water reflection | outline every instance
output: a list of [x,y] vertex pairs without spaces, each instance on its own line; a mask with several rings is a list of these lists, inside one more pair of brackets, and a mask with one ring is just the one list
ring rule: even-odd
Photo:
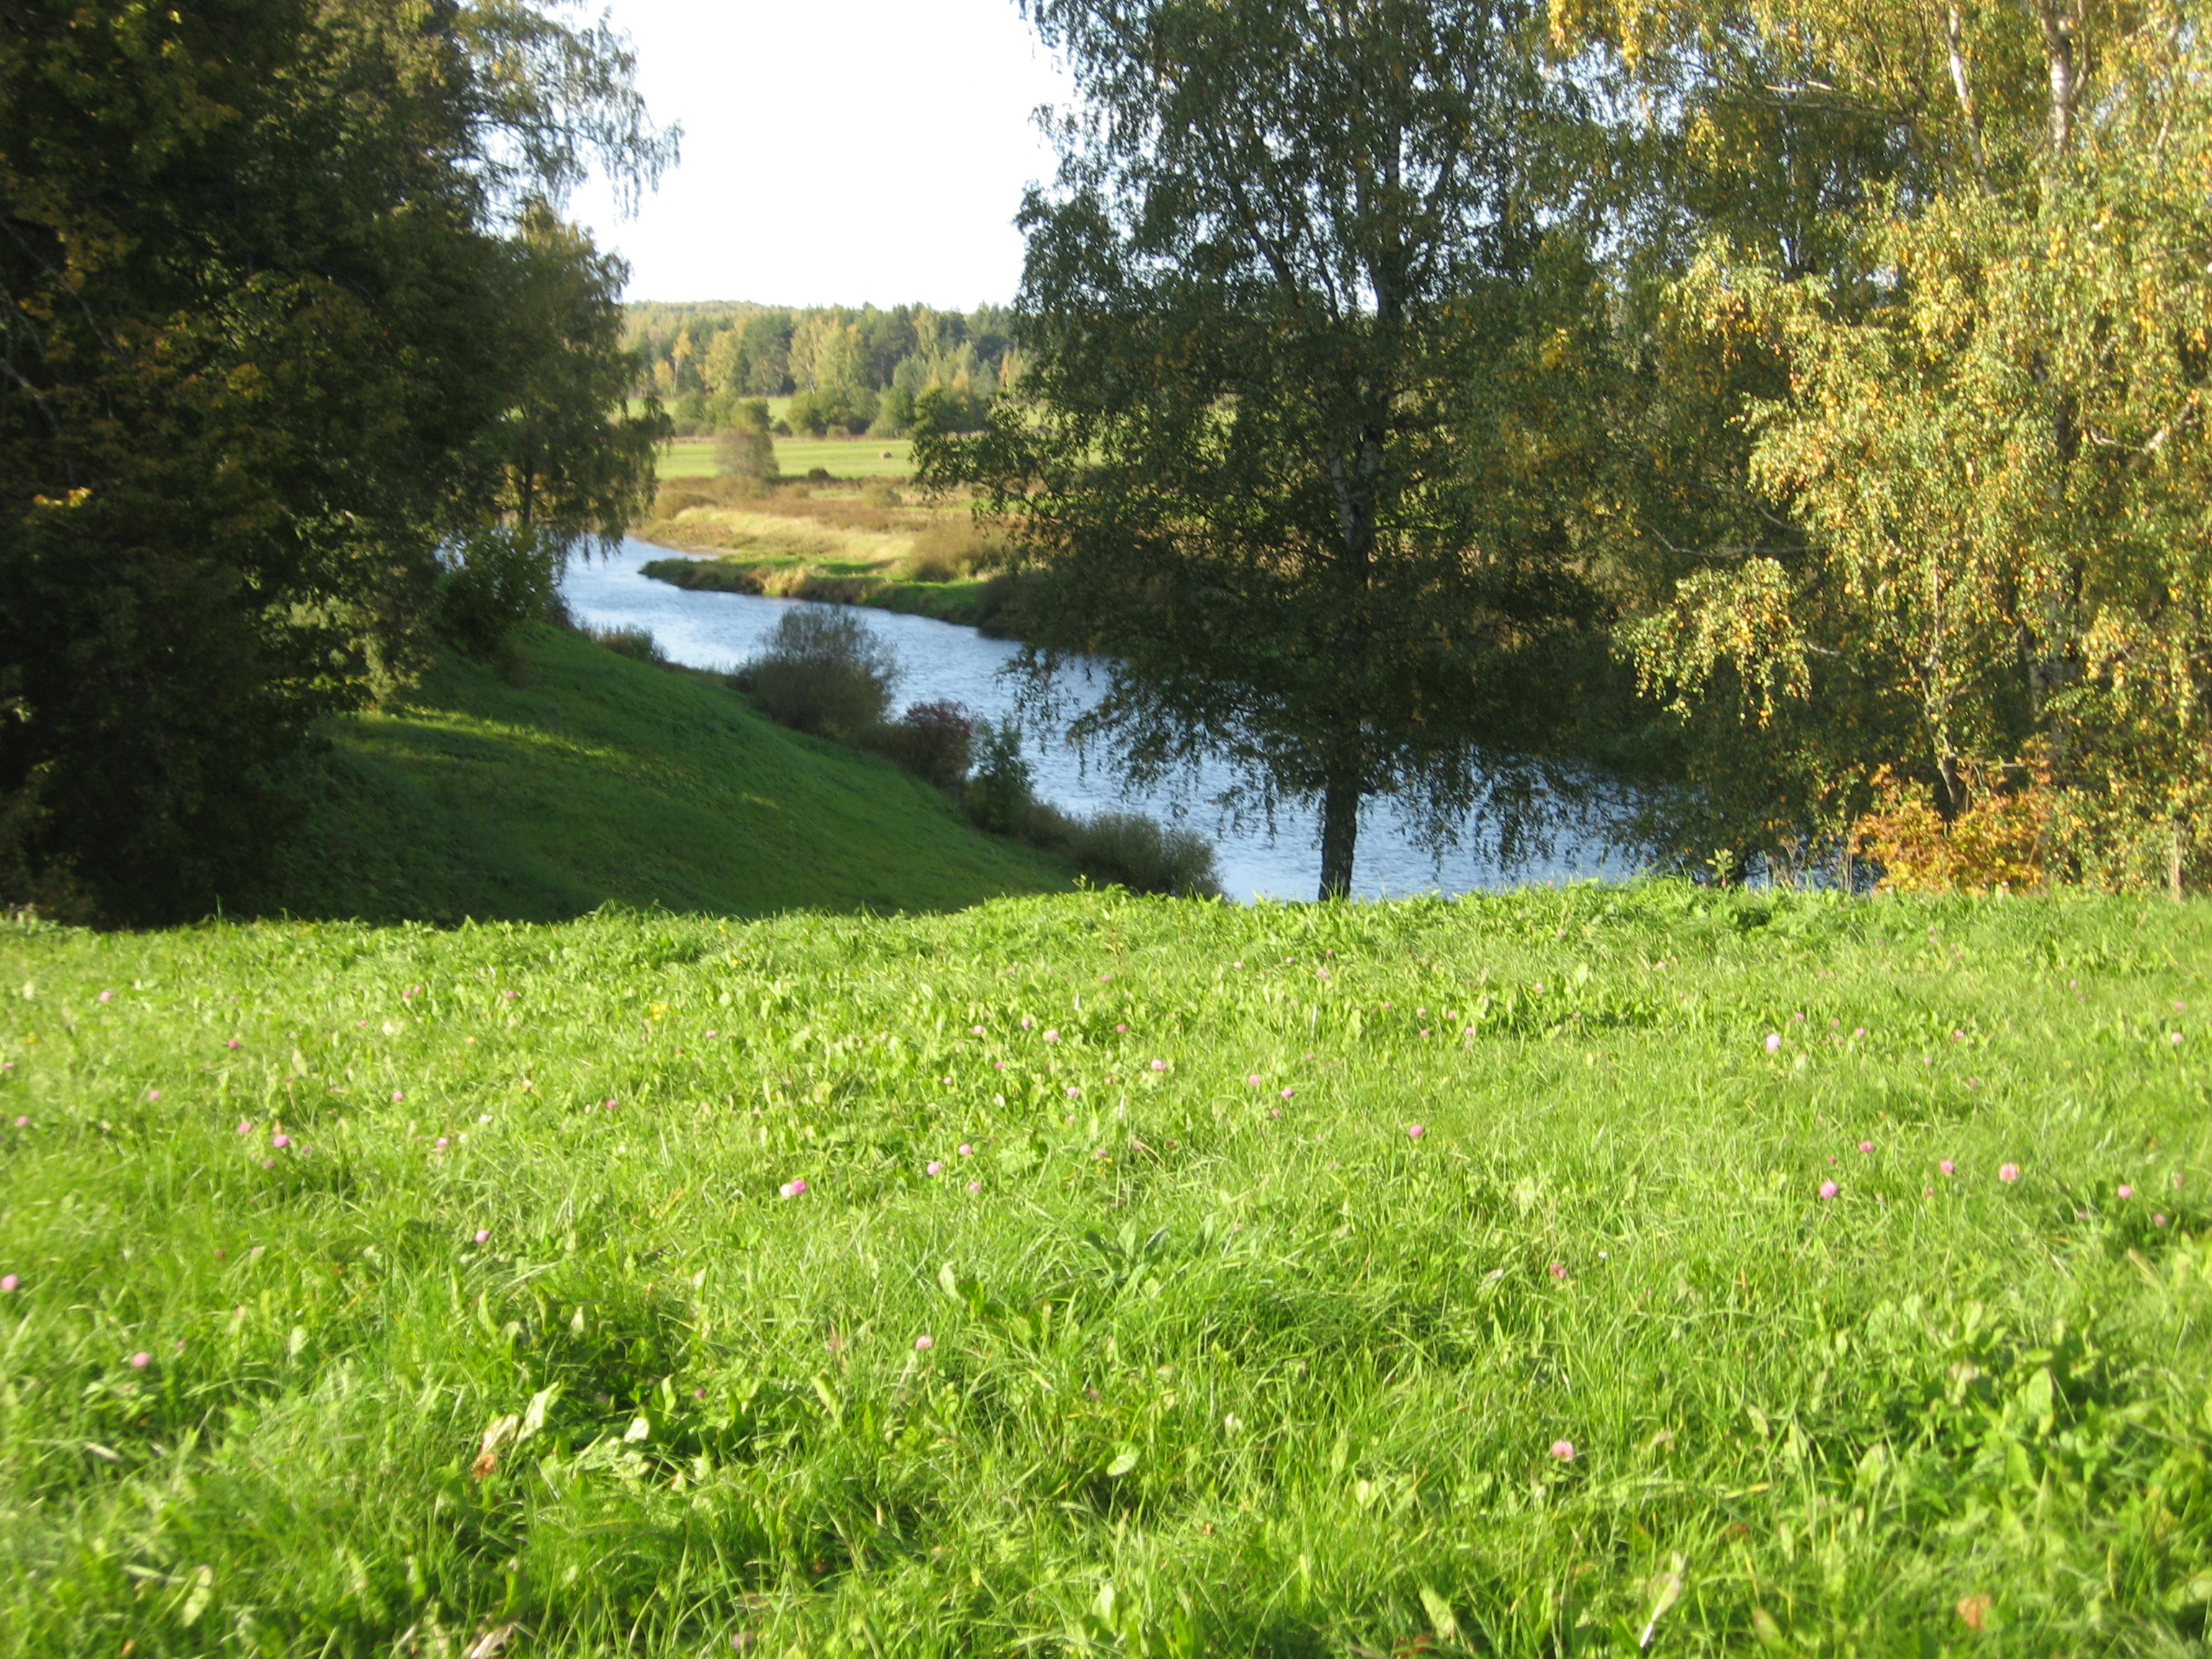
[[[1193,826],[1216,837],[1222,883],[1232,897],[1311,898],[1318,884],[1317,811],[1279,813],[1273,836],[1262,825],[1219,830],[1209,799],[1226,781],[1201,775],[1194,786],[1125,797],[1097,763],[1085,769],[1069,745],[1031,735],[1026,742],[1040,796],[1073,813],[1131,805],[1165,819],[1183,810]],[[784,611],[809,602],[683,590],[639,574],[644,562],[668,556],[667,550],[628,538],[612,557],[573,565],[566,580],[566,596],[578,620],[594,625],[648,628],[673,661],[726,672],[757,653]],[[1389,802],[1374,799],[1362,814],[1355,890],[1363,897],[1458,891],[1620,872],[1595,845],[1564,844],[1554,856],[1506,872],[1469,850],[1448,854],[1441,865],[1416,844]],[[904,674],[897,690],[900,702],[955,700],[994,720],[1012,710],[1016,690],[1001,674],[1018,647],[935,620],[871,611],[865,619],[898,651]],[[1079,678],[1067,687],[1078,708],[1096,696]]]

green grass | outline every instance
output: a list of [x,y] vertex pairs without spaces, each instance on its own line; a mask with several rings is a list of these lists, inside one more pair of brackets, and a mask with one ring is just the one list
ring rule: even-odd
[[280,906],[296,915],[373,920],[562,919],[609,902],[726,915],[757,915],[793,908],[890,910],[958,908],[993,896],[1065,888],[1068,871],[1025,848],[975,831],[937,792],[881,760],[775,726],[710,677],[643,665],[573,635],[542,628],[529,638],[530,682],[520,688],[464,658],[447,657],[402,710],[337,722],[330,787],[280,891]]
[[[839,478],[903,478],[912,472],[911,439],[793,437],[776,439],[774,444],[779,471],[787,478],[801,479],[811,469],[820,467]],[[715,441],[713,438],[678,438],[663,446],[656,471],[662,480],[711,477],[716,475]]]
[[2212,1582],[2212,1260],[2204,1249],[2211,909],[2099,900],[1916,902],[1710,895],[1663,884],[1366,906],[1235,908],[1077,895],[891,921],[796,915],[751,924],[609,914],[558,927],[218,926],[149,936],[7,927],[0,1267],[22,1281],[0,1301],[0,1654],[463,1654],[511,1626],[507,1654],[994,1654],[2199,1653]]
[[965,579],[940,582],[904,581],[864,564],[841,570],[834,564],[798,566],[788,561],[725,558],[679,557],[652,561],[641,567],[641,574],[689,590],[757,594],[774,589],[781,597],[813,599],[921,616],[988,631],[1003,608],[1006,579]]

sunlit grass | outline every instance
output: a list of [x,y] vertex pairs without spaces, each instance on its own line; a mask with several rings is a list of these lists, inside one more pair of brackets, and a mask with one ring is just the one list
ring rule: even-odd
[[889,922],[799,916],[750,925],[612,915],[545,928],[220,927],[137,937],[15,927],[4,936],[0,1455],[4,1653],[461,1653],[512,1623],[509,1653],[1342,1653],[2195,1651],[2212,1586],[2206,1223],[2205,909],[2109,901],[1914,903],[1706,894],[1658,885],[1368,906],[1230,908],[1079,895]]

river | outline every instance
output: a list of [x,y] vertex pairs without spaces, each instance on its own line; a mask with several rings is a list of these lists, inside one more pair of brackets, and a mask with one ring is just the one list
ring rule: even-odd
[[[1079,815],[1110,807],[1143,811],[1165,821],[1178,817],[1215,840],[1221,884],[1231,897],[1311,899],[1318,885],[1317,811],[1279,812],[1274,835],[1260,824],[1223,830],[1209,801],[1225,780],[1201,775],[1189,788],[1125,797],[1096,762],[1086,770],[1069,745],[1033,732],[1024,739],[1039,797]],[[639,574],[645,562],[670,556],[668,550],[627,538],[613,556],[573,563],[564,582],[568,603],[580,622],[599,627],[628,626],[648,629],[672,661],[726,672],[757,653],[785,611],[811,602],[684,590]],[[1416,844],[1391,802],[1376,798],[1362,812],[1354,890],[1363,898],[1458,891],[1626,873],[1596,844],[1565,841],[1552,856],[1506,870],[1468,850],[1449,853],[1441,864]],[[1016,643],[987,638],[975,629],[918,617],[869,610],[860,613],[872,629],[896,648],[903,672],[896,691],[899,704],[951,699],[994,720],[1012,710],[1017,689],[1001,672],[1019,650]],[[1068,688],[1079,706],[1085,693],[1079,678]]]

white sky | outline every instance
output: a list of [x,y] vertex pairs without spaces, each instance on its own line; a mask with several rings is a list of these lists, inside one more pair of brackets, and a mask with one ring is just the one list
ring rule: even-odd
[[638,83],[657,122],[683,124],[683,160],[633,220],[621,221],[597,181],[575,198],[570,211],[632,263],[632,300],[748,300],[798,305],[920,302],[951,308],[1011,299],[1020,273],[1022,242],[1011,223],[1027,183],[1052,178],[1054,161],[1030,116],[1038,105],[1066,101],[1066,82],[1008,0],[853,0],[823,7],[792,0],[603,0],[613,26],[629,33],[638,57]]

